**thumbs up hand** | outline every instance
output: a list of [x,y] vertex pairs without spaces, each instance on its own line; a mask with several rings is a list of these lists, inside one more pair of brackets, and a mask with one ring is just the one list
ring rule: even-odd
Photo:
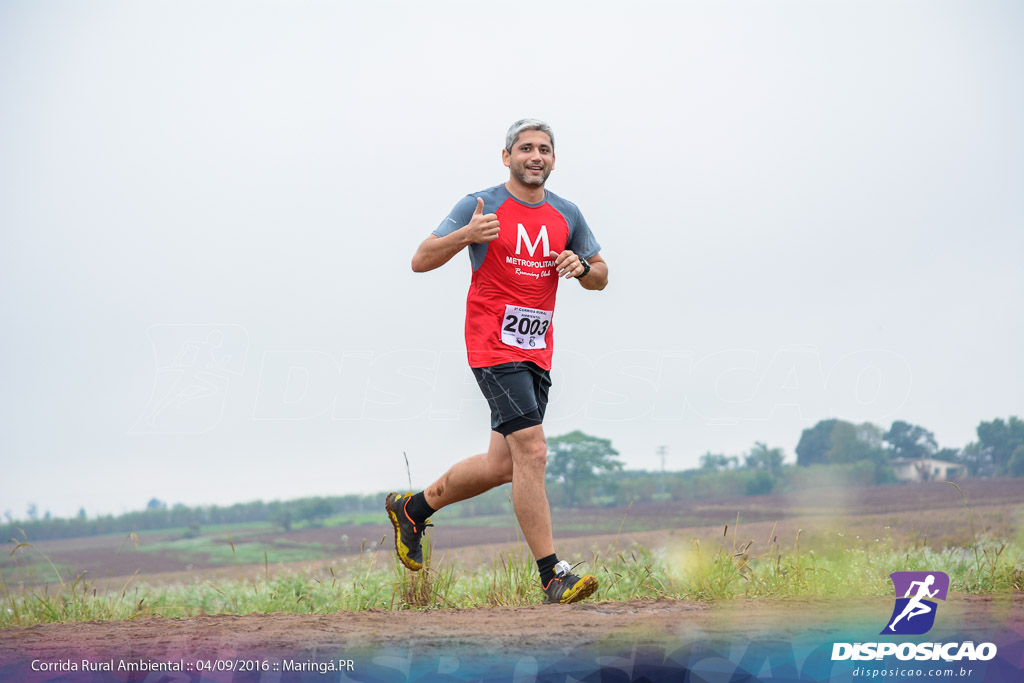
[[499,238],[500,226],[496,214],[490,213],[484,215],[484,200],[478,197],[476,208],[469,223],[462,229],[466,231],[466,236],[469,241],[475,243],[484,243],[493,241]]

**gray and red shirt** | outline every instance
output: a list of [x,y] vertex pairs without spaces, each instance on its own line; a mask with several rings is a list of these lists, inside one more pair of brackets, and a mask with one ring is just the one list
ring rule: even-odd
[[532,361],[545,370],[550,370],[553,347],[552,321],[559,278],[551,252],[558,254],[568,248],[585,260],[598,253],[600,248],[577,206],[547,190],[540,204],[529,204],[513,197],[503,184],[463,197],[433,233],[441,238],[468,224],[476,210],[478,197],[484,200],[484,213],[496,213],[501,228],[498,239],[488,243],[468,245],[473,273],[467,298],[465,333],[469,364],[473,368],[488,367],[512,361]]

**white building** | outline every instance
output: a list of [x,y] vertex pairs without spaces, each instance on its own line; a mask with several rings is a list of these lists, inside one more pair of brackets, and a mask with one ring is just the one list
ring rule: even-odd
[[925,481],[941,481],[961,478],[966,475],[966,466],[948,461],[925,458],[901,458],[890,461],[896,477],[900,481],[920,482]]

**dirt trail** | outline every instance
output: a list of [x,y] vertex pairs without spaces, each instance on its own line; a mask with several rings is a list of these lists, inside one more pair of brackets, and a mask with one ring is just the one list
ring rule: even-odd
[[[92,657],[100,659],[145,656],[161,659],[201,654],[206,657],[288,655],[400,648],[430,651],[466,647],[479,651],[529,651],[541,649],[592,647],[614,642],[667,645],[684,641],[764,637],[796,639],[813,633],[824,642],[853,630],[864,639],[874,639],[892,610],[892,598],[822,600],[818,599],[755,600],[739,599],[721,602],[688,602],[668,600],[617,602],[592,602],[566,606],[541,606],[393,612],[376,610],[325,615],[289,615],[201,616],[187,619],[143,618],[130,621],[40,625],[28,628],[4,630],[0,648],[0,663],[31,658]],[[1024,638],[1024,594],[978,596],[951,595],[933,634],[990,632],[994,629]]]

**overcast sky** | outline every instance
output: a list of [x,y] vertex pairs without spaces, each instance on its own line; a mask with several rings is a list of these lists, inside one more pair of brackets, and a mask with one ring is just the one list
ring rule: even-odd
[[405,450],[417,490],[488,442],[488,412],[466,363],[462,336],[469,255],[425,275],[410,272],[410,255],[462,196],[507,180],[500,156],[507,127],[521,116],[545,118],[555,130],[557,165],[547,188],[579,204],[609,263],[610,285],[601,293],[560,285],[548,435],[579,429],[612,440],[629,468],[658,469],[657,446],[666,445],[668,469],[692,468],[706,451],[738,455],[760,440],[793,456],[802,430],[829,416],[888,427],[897,418],[933,429],[941,446],[963,447],[981,420],[1024,414],[1024,125],[1024,6],[1016,2],[808,2],[522,3],[164,2],[0,2],[0,416],[0,507],[23,519],[30,502],[57,515],[115,513],[143,507],[149,499],[199,504],[406,489]]

